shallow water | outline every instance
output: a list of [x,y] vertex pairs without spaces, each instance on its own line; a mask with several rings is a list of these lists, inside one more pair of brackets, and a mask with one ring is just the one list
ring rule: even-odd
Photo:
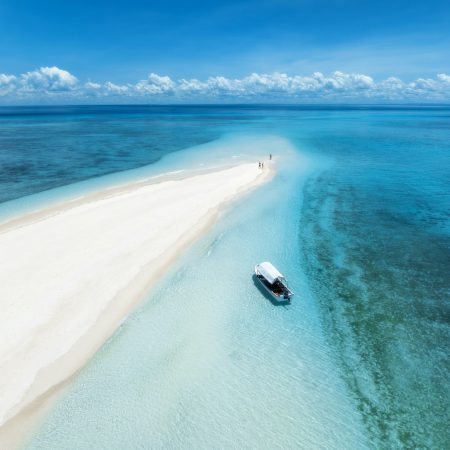
[[[322,334],[319,319],[298,266],[298,242],[286,245],[285,232],[297,234],[302,198],[299,194],[307,174],[321,167],[291,150],[288,143],[276,140],[277,148],[282,150],[278,177],[270,184],[244,198],[178,265],[122,327],[83,372],[55,409],[29,448],[144,448],[149,445],[154,448],[294,448],[313,445],[324,448],[364,448],[365,440],[362,422],[334,364]],[[251,276],[254,261],[272,260],[285,269],[294,289],[302,295],[290,306],[274,306],[255,285]]]
[[[157,161],[151,166],[118,176],[120,180],[205,164],[228,158],[258,158],[273,145],[281,168],[275,181],[244,198],[221,219],[220,223],[181,260],[80,374],[30,442],[27,448],[355,448],[450,448],[448,427],[450,316],[450,110],[446,108],[377,108],[190,107],[119,109],[31,112],[27,116],[0,110],[0,135],[10,143],[7,159],[21,158],[23,142],[14,150],[14,128],[20,126],[34,139],[27,123],[42,122],[42,136],[65,120],[82,134],[91,126],[114,143],[112,153],[90,136],[93,152],[107,153],[102,161],[94,162],[81,137],[59,162],[65,175],[58,176],[51,162],[53,150],[39,156],[29,152],[29,172],[14,184],[8,175],[0,186],[4,200],[88,178]],[[270,259],[286,273],[297,295],[290,307],[275,307],[255,288],[250,275],[254,262]],[[160,144],[161,153],[141,146],[157,128],[154,141],[165,132],[171,145]],[[122,159],[111,156],[123,146],[130,150]],[[115,128],[133,129],[135,133],[115,135]],[[85,189],[103,182],[97,177]],[[46,195],[38,194],[35,201],[46,201]],[[12,211],[19,202],[12,201],[7,209]],[[3,158],[6,140],[0,139]],[[56,141],[65,142],[58,130]]]

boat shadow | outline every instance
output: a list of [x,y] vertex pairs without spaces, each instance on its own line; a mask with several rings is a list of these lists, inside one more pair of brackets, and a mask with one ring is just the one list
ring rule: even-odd
[[260,282],[257,277],[256,274],[253,274],[252,277],[253,282],[256,287],[263,296],[275,306],[286,306],[291,304],[291,300],[279,301],[274,300],[272,296],[267,292],[267,290],[262,287]]

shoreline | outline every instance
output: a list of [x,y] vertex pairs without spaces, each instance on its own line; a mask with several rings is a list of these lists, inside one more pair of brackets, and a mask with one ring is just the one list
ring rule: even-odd
[[207,177],[210,184],[213,176],[215,183],[232,179],[234,174],[239,174],[241,181],[233,185],[209,206],[203,206],[202,212],[194,219],[194,225],[173,236],[172,241],[168,242],[162,254],[158,255],[158,262],[153,258],[147,258],[147,262],[140,267],[139,271],[114,293],[113,298],[106,302],[94,321],[65,352],[57,357],[50,363],[38,369],[31,384],[18,402],[6,411],[5,418],[0,427],[0,443],[9,449],[17,447],[22,444],[62,390],[70,383],[70,379],[82,368],[102,345],[114,334],[130,313],[181,254],[185,251],[214,224],[225,209],[238,198],[270,179],[273,174],[272,164],[268,163],[263,171],[255,169],[257,163],[242,163],[238,165],[224,168],[214,168],[200,173],[185,172],[169,179],[165,177],[139,181],[97,192],[10,220],[0,225],[0,237],[24,228],[31,227],[69,215],[78,209],[90,208],[123,199],[144,189],[152,188],[160,190],[165,187],[173,189],[177,182],[182,191],[195,181],[201,187],[201,178]]
[[[232,168],[244,164],[249,164],[248,161],[240,164],[215,166],[203,169],[188,170],[184,171],[165,172],[159,175],[155,175],[150,177],[140,178],[134,181],[123,182],[116,185],[102,186],[99,190],[95,189],[79,194],[74,197],[62,198],[52,202],[48,205],[40,205],[24,211],[20,210],[17,214],[11,213],[0,219],[0,234],[5,231],[35,219],[40,220],[53,214],[59,213],[88,202],[102,199],[123,193],[129,192],[141,187],[160,184],[169,181],[180,181],[184,179]],[[30,195],[33,196],[43,194],[41,193]],[[60,187],[54,189],[62,189]],[[18,199],[10,201],[13,202]]]

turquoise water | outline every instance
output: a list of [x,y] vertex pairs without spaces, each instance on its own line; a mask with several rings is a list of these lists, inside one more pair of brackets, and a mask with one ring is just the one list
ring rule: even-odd
[[[274,146],[280,170],[274,181],[240,200],[174,267],[79,375],[29,443],[28,449],[167,448],[450,448],[448,426],[450,317],[449,308],[450,280],[450,108],[342,108],[220,107],[102,108],[0,110],[0,162],[12,170],[0,178],[0,194],[12,212],[22,196],[84,180],[85,190],[101,182],[100,175],[148,166],[116,176],[121,180],[207,164],[230,157],[250,159]],[[250,275],[255,262],[268,259],[284,270],[297,296],[290,307],[274,307],[254,285]],[[36,195],[34,202],[44,201],[56,191]],[[28,152],[29,143],[37,150],[44,144],[44,151]],[[23,172],[13,169],[24,160]]]

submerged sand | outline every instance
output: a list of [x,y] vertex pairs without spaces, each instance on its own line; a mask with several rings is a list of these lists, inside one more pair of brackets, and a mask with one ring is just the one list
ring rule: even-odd
[[0,330],[0,445],[4,435],[20,432],[20,415],[30,415],[30,409],[39,407],[39,401],[78,370],[107,339],[173,260],[211,224],[221,208],[241,193],[268,178],[268,168],[261,171],[256,164],[245,163],[236,166],[174,180],[138,182],[97,193],[16,219],[0,226],[0,309],[2,313],[2,326]]

